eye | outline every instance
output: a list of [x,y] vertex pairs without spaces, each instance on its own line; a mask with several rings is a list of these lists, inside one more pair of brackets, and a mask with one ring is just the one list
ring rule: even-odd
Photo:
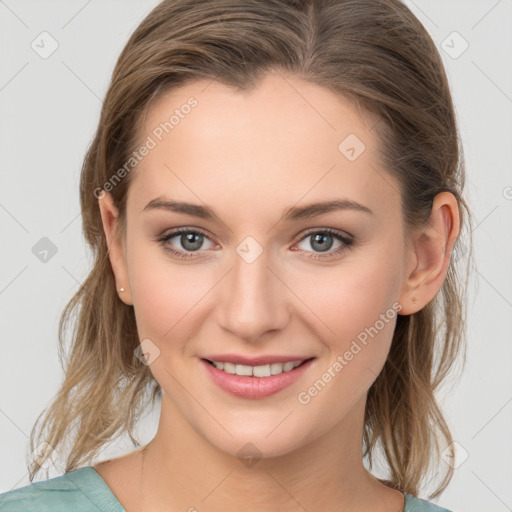
[[[196,228],[191,228],[183,227],[174,229],[158,239],[164,249],[175,257],[182,259],[190,259],[199,257],[198,253],[209,248],[203,247],[204,241],[209,239],[206,234]],[[350,249],[354,242],[353,239],[341,232],[330,228],[314,229],[310,230],[301,238],[299,243],[303,243],[306,239],[310,238],[309,246],[318,251],[307,257],[314,259],[325,259],[334,257]],[[339,248],[333,251],[330,250],[334,244],[334,240],[341,244]],[[176,245],[181,245],[182,249],[175,249]],[[213,242],[210,248],[218,246]],[[306,249],[302,248],[304,252],[311,252]]]
[[[315,259],[324,259],[334,257],[351,248],[354,242],[353,239],[338,231],[330,228],[309,230],[301,240],[301,243],[309,238],[310,242],[306,244],[319,251],[308,257]],[[328,252],[334,244],[334,240],[338,241],[341,245],[338,249]],[[328,253],[325,255],[321,254],[323,253]]]
[[[176,228],[157,240],[159,241],[166,251],[170,252],[172,255],[182,259],[189,259],[198,257],[192,253],[204,250],[203,244],[205,239],[209,240],[206,235],[201,231],[185,227],[183,228]],[[177,250],[173,248],[173,244],[171,243],[173,239],[177,239],[177,243],[181,245],[184,250],[179,249]]]

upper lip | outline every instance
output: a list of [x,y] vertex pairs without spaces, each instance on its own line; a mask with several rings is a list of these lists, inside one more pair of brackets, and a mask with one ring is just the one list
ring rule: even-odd
[[239,364],[249,366],[258,366],[276,363],[283,363],[297,361],[304,361],[313,357],[309,356],[278,355],[264,355],[252,357],[234,354],[214,354],[205,356],[204,359],[219,362],[226,362],[234,364]]

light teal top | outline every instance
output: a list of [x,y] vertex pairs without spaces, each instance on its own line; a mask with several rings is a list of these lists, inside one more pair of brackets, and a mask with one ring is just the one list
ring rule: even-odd
[[[106,483],[91,465],[65,473],[64,475],[43,481],[35,482],[24,487],[0,494],[0,512],[126,512]],[[403,512],[451,512],[432,503],[405,493],[405,507]]]

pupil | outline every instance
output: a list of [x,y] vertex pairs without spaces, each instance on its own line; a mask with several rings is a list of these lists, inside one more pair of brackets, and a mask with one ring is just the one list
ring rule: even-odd
[[[313,246],[316,242],[320,244],[318,248],[319,250],[323,252],[329,250],[332,246],[332,236],[323,234],[318,234],[314,236],[312,244]],[[327,244],[321,241],[326,238],[327,238],[331,239],[331,242]]]
[[[193,233],[188,233],[183,235],[182,234],[181,240],[183,247],[184,247],[188,250],[194,251],[200,248],[202,244],[202,235]],[[194,243],[194,237],[197,237],[197,239]],[[191,244],[191,246],[187,246],[187,244]]]

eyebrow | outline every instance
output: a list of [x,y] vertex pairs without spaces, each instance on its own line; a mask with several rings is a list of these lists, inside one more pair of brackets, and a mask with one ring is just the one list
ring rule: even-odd
[[[314,203],[298,207],[294,206],[286,209],[281,218],[284,221],[310,219],[331,212],[341,210],[350,210],[362,212],[374,215],[373,211],[367,207],[355,201],[346,199],[338,199],[329,201]],[[143,209],[142,212],[157,210],[165,210],[196,217],[206,220],[221,220],[211,207],[184,202],[169,200],[160,196],[150,201]]]

